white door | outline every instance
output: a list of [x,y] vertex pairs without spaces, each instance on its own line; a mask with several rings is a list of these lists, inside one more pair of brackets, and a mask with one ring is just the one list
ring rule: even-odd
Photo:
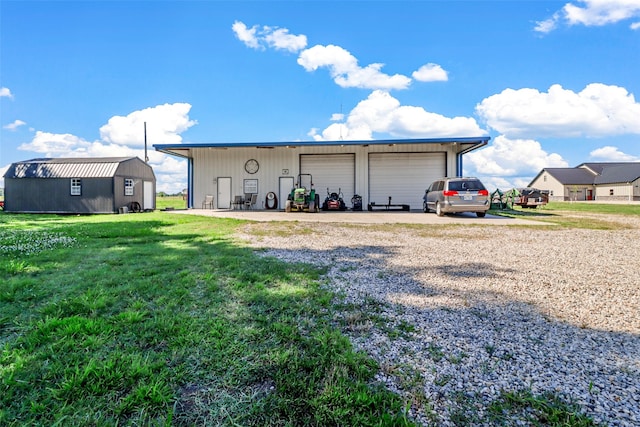
[[231,177],[217,177],[217,209],[230,209],[231,205]]
[[342,191],[345,202],[348,205],[355,191],[355,154],[327,154],[325,155],[301,155],[301,169],[302,173],[308,173],[312,175],[316,194],[319,194],[321,203],[326,197],[328,188],[330,192],[335,192]]
[[154,201],[155,197],[153,189],[153,182],[149,181],[143,181],[143,210],[154,210]]
[[279,177],[279,190],[278,201],[279,209],[285,209],[285,205],[287,198],[291,191],[294,185],[294,177]]
[[381,205],[387,204],[391,196],[391,204],[407,204],[412,209],[421,209],[423,202],[422,198],[426,189],[433,181],[446,175],[446,153],[371,153],[369,157],[369,203],[374,202]]

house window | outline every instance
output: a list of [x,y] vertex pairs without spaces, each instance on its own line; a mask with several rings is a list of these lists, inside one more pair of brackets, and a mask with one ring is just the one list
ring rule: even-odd
[[548,195],[553,196],[554,195],[553,192],[553,190],[550,190],[550,194]]
[[544,175],[543,177],[543,181],[546,182],[547,182],[547,175]]
[[609,195],[612,196],[614,195],[614,189],[610,189],[609,191]]
[[77,178],[73,178],[70,182],[70,194],[73,196],[80,196],[81,194],[81,179]]
[[127,196],[133,196],[134,194],[134,183],[133,179],[125,179],[124,182],[124,195]]

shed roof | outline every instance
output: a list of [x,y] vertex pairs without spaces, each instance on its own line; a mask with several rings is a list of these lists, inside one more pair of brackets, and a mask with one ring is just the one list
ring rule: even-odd
[[169,144],[154,144],[153,147],[158,151],[182,157],[189,158],[193,149],[212,148],[226,149],[235,148],[274,148],[278,147],[291,148],[309,146],[353,146],[417,144],[448,144],[459,143],[459,153],[465,153],[486,145],[491,138],[487,136],[477,137],[441,138],[411,139],[373,140],[350,140],[328,141],[288,141],[266,142],[229,142],[207,143]]
[[109,157],[107,158],[39,158],[13,163],[8,169],[4,176],[5,179],[18,178],[88,178],[113,177],[119,165],[124,161],[137,158],[135,157]]

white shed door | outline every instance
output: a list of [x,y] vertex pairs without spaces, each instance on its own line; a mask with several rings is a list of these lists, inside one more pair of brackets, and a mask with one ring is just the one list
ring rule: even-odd
[[155,206],[154,205],[154,201],[155,195],[153,189],[153,182],[149,181],[143,181],[143,210],[153,210]]
[[369,203],[374,202],[378,204],[387,204],[391,196],[391,204],[408,204],[411,209],[422,209],[422,198],[426,189],[432,181],[445,176],[446,172],[446,153],[371,153],[369,157]]
[[312,175],[314,186],[322,204],[327,194],[327,187],[332,192],[337,192],[341,189],[346,204],[350,207],[350,202],[355,190],[355,154],[321,154],[317,155],[301,155],[301,173],[307,173]]

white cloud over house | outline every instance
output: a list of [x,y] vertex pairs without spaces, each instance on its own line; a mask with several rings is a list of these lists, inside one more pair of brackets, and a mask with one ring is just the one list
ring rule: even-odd
[[467,117],[458,117],[450,118],[428,111],[421,107],[409,106],[404,106],[387,91],[378,90],[371,93],[366,99],[359,102],[347,115],[346,121],[342,123],[333,123],[320,133],[313,129],[310,135],[316,140],[366,140],[375,138],[374,134],[388,134],[395,138],[458,137],[484,135],[488,133],[479,127],[475,119]]
[[490,127],[510,138],[547,137],[598,137],[628,134],[640,134],[640,103],[636,102],[634,96],[621,87],[596,83],[591,83],[579,92],[568,90],[559,85],[552,85],[547,92],[540,92],[536,89],[526,88],[516,90],[506,89],[500,93],[486,98],[477,105],[476,112]]
[[635,156],[627,154],[621,151],[615,146],[605,146],[591,151],[589,155],[591,159],[599,161],[626,162],[640,161],[640,157]]
[[192,106],[187,103],[175,103],[156,106],[133,112],[125,116],[115,116],[109,119],[107,123],[100,128],[101,139],[106,142],[138,146],[144,146],[144,125],[146,121],[147,139],[149,143],[182,143],[181,133],[198,123],[187,116]]
[[[336,85],[345,88],[354,88],[372,90],[366,99],[362,100],[346,115],[333,115],[331,120],[335,122],[321,131],[316,128],[310,130],[309,135],[316,140],[362,140],[373,139],[375,134],[387,134],[392,137],[403,138],[463,136],[475,136],[487,134],[478,125],[475,119],[470,117],[446,117],[417,106],[401,105],[399,100],[390,95],[391,90],[404,90],[409,88],[413,80],[424,82],[448,81],[448,74],[439,64],[427,63],[412,73],[412,78],[402,74],[389,75],[383,72],[384,63],[360,65],[356,56],[342,47],[334,45],[316,45],[306,49],[306,37],[291,35],[288,30],[276,27],[262,26],[247,27],[244,23],[236,21],[232,27],[236,37],[248,47],[256,49],[277,48],[282,45],[293,46],[300,49],[297,61],[307,72],[314,72],[320,69],[326,69]],[[275,39],[284,39],[287,43],[275,43]]]
[[464,160],[464,175],[479,177],[489,189],[501,188],[503,190],[515,187],[525,187],[541,169],[549,167],[569,167],[568,163],[559,154],[546,152],[538,141],[531,139],[510,139],[502,135],[495,138],[489,146],[465,155]]
[[136,156],[144,160],[144,122],[147,122],[148,157],[157,179],[157,190],[175,194],[184,188],[186,176],[186,162],[151,149],[153,144],[170,143],[174,144],[182,142],[181,133],[197,123],[189,118],[190,104],[182,103],[160,105],[133,112],[125,116],[113,116],[100,129],[101,140],[89,141],[71,134],[57,134],[41,131],[37,131],[31,141],[20,145],[19,150],[35,152],[44,157],[115,157]]

